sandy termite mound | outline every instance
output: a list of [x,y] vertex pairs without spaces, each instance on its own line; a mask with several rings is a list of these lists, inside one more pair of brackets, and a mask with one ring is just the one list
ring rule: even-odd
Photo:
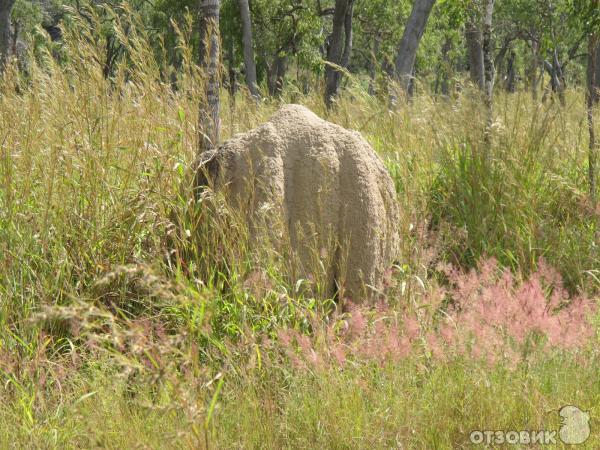
[[338,294],[355,302],[370,300],[382,285],[384,274],[396,258],[399,244],[399,210],[393,182],[379,157],[358,132],[350,131],[321,119],[305,107],[298,105],[285,105],[268,122],[249,132],[235,136],[217,149],[202,156],[197,175],[197,185],[210,187],[216,192],[223,192],[230,203],[242,213],[250,227],[251,245],[263,245],[269,241],[276,246],[286,242],[295,256],[294,273],[298,279],[316,279],[315,271],[321,270],[321,294],[331,297]]

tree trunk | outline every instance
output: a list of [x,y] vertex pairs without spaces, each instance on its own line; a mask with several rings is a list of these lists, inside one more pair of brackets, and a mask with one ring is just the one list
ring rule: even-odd
[[231,38],[228,45],[227,54],[228,75],[227,84],[231,105],[235,105],[235,97],[238,88],[237,83],[237,72],[235,66],[235,52],[234,43]]
[[467,46],[469,62],[469,69],[471,81],[483,91],[485,86],[485,80],[483,48],[483,34],[480,28],[471,20],[466,26],[465,35]]
[[502,46],[495,56],[494,61],[495,68],[497,73],[504,73],[505,60],[507,65],[508,65],[510,61],[506,61],[506,56],[511,57],[510,52],[512,51],[511,47],[512,43],[512,38],[505,38]]
[[558,59],[557,53],[558,52],[554,51],[552,61],[552,63],[546,60],[543,61],[544,68],[550,77],[550,83],[552,94],[558,94],[560,102],[562,106],[566,106],[565,95],[564,97],[565,86],[565,82],[563,73],[562,68]]
[[254,56],[253,43],[252,26],[251,17],[248,0],[239,0],[240,12],[242,24],[242,38],[244,58],[245,76],[248,88],[252,96],[256,99],[260,98],[257,82],[256,65]]
[[[595,210],[596,205],[596,182],[597,160],[598,146],[596,140],[594,126],[594,108],[598,95],[596,88],[599,81],[597,77],[598,60],[597,60],[599,44],[598,33],[593,31],[589,36],[588,45],[587,78],[587,113],[589,137],[588,175],[589,181],[590,202]],[[598,0],[593,3],[598,7]]]
[[516,63],[515,65],[516,58],[516,54],[512,49],[509,55],[507,66],[506,85],[506,90],[510,93],[514,93],[516,90]]
[[[452,40],[447,37],[442,48],[442,58],[440,66],[438,70],[438,76],[435,84],[439,83],[439,87],[441,91],[442,96],[447,97],[449,94],[449,81],[451,74],[451,64],[449,54],[452,48]],[[437,93],[437,85],[436,87],[436,95]]]
[[408,94],[413,74],[415,61],[417,51],[431,12],[436,0],[415,0],[412,10],[399,45],[395,65],[395,76],[404,92]]
[[492,35],[493,13],[495,0],[487,0],[483,24],[483,52],[485,76],[485,100],[487,112],[487,121],[485,133],[486,150],[489,154],[491,143],[491,136],[493,120],[493,94],[495,73],[493,55]]
[[347,68],[349,64],[353,43],[353,14],[354,0],[350,0],[349,3],[344,22],[344,31],[345,35],[344,50],[342,55],[341,66]]
[[15,0],[0,0],[0,71],[3,68],[11,53],[11,14]]
[[379,33],[374,37],[374,41],[372,47],[372,51],[369,60],[369,95],[375,95],[376,91],[375,84],[376,84],[377,66],[377,55],[378,55],[381,42],[381,36]]
[[415,78],[416,76],[416,65],[417,64],[413,65],[413,70],[410,77],[408,82],[408,86],[406,91],[408,96],[408,98],[412,98],[414,96],[416,88]]
[[333,100],[336,96],[339,89],[342,73],[338,67],[345,68],[348,64],[350,56],[352,43],[352,24],[353,4],[354,0],[336,0],[333,18],[333,29],[329,41],[329,46],[327,54],[327,58],[328,64],[325,70],[325,102],[328,108],[332,107]]
[[560,103],[564,108],[566,105],[565,92],[566,86],[566,82],[563,69],[558,57],[558,50],[555,48],[553,55],[553,65],[557,80],[559,81],[557,86]]
[[280,52],[275,58],[273,74],[272,90],[271,95],[278,97],[282,95],[284,86],[284,82],[287,69],[288,57],[286,53]]
[[389,107],[392,108],[396,106],[397,102],[397,94],[396,90],[392,87],[392,81],[395,75],[395,70],[393,62],[388,57],[384,57],[382,64],[382,71],[386,77],[385,90],[385,94],[387,94],[389,101]]
[[13,24],[12,36],[10,37],[11,41],[11,48],[10,53],[13,55],[17,56],[17,45],[19,37],[20,28],[18,22],[17,22]]
[[531,45],[531,62],[529,70],[530,72],[530,86],[532,98],[535,103],[538,99],[538,85],[539,81],[538,77],[539,57],[539,45],[536,40],[532,40]]
[[594,100],[597,105],[600,101],[600,43],[597,38],[595,56],[595,73],[594,86],[596,94],[595,93]]
[[200,0],[200,41],[199,64],[203,70],[205,94],[205,98],[201,104],[199,117],[200,125],[200,152],[212,149],[218,145],[220,133],[220,100],[219,83],[220,79],[219,72],[220,50],[219,21],[219,13],[220,5],[219,0]]

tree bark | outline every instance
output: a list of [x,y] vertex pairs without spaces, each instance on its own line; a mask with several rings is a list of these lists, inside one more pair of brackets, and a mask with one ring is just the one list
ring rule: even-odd
[[510,93],[514,93],[516,90],[516,63],[515,65],[516,57],[516,53],[512,50],[510,50],[507,66],[506,84],[506,90]]
[[553,67],[556,74],[556,78],[558,82],[557,88],[560,102],[563,107],[567,106],[566,105],[565,93],[566,85],[566,80],[565,80],[563,68],[559,60],[558,51],[555,47],[553,54]]
[[245,76],[248,88],[251,94],[255,99],[259,99],[260,95],[257,83],[256,65],[254,55],[253,45],[252,24],[248,0],[239,0],[240,13],[242,24],[242,38],[244,58]]
[[376,91],[375,85],[376,81],[377,69],[377,55],[378,55],[381,42],[381,36],[382,35],[378,34],[374,36],[371,53],[369,60],[369,90],[368,88],[369,95],[375,95]]
[[[511,46],[513,38],[509,37],[506,37],[500,49],[497,53],[494,59],[494,64],[496,69],[496,73],[502,73],[504,70],[504,66],[506,59],[507,53],[510,59]],[[509,61],[506,62],[508,65]],[[508,67],[507,70],[508,73]]]
[[342,73],[339,67],[346,68],[349,62],[352,44],[352,22],[353,6],[354,0],[336,0],[333,18],[333,29],[329,41],[329,46],[327,54],[327,59],[328,63],[325,70],[325,102],[328,108],[332,106],[334,98],[336,97],[339,89]]
[[471,80],[477,87],[483,91],[485,87],[485,80],[483,48],[483,34],[480,28],[471,20],[466,26],[465,35],[467,46],[469,62],[469,71]]
[[543,61],[544,68],[550,77],[550,82],[551,90],[553,94],[558,94],[561,105],[564,106],[566,105],[564,94],[565,87],[564,84],[564,78],[561,66],[559,62],[555,52],[553,55],[552,63],[546,60]]
[[408,94],[413,74],[416,54],[430,15],[436,0],[415,0],[412,10],[399,45],[395,65],[395,77],[406,94]]
[[220,80],[219,71],[220,51],[219,18],[220,0],[200,0],[200,41],[199,66],[203,69],[205,96],[200,106],[200,113],[199,117],[200,127],[199,152],[210,150],[218,145],[220,133]]
[[532,40],[531,45],[531,61],[529,70],[531,95],[534,102],[537,102],[538,98],[538,87],[539,81],[538,77],[539,57],[539,45],[536,40]]
[[487,122],[485,132],[486,150],[488,154],[491,146],[491,137],[493,121],[493,94],[495,73],[493,55],[492,35],[493,13],[495,0],[487,0],[484,17],[483,26],[483,52],[485,76],[485,101],[487,112]]
[[349,64],[352,50],[353,42],[353,16],[354,0],[350,0],[349,3],[344,22],[344,32],[345,36],[344,49],[342,56],[341,65],[342,67],[347,68]]
[[279,98],[282,95],[283,91],[285,76],[287,71],[288,59],[287,54],[282,53],[278,54],[275,60],[275,72],[274,91],[274,95]]
[[2,70],[10,55],[11,51],[11,16],[12,8],[16,0],[0,0],[0,70]]
[[227,56],[228,74],[227,85],[231,104],[234,105],[235,103],[235,96],[237,93],[238,88],[237,81],[237,72],[235,66],[235,52],[234,43],[231,38],[227,50]]
[[600,101],[600,43],[597,38],[595,54],[595,79],[593,80],[594,84],[595,92],[594,100],[597,105]]
[[[596,141],[594,125],[594,109],[598,96],[596,88],[599,81],[597,78],[599,41],[597,32],[593,32],[589,34],[588,43],[587,80],[587,93],[586,97],[587,103],[587,114],[589,138],[588,172],[590,201],[594,210],[596,206],[596,180],[597,162],[598,146]],[[594,5],[598,9],[598,0],[594,0]]]
[[449,81],[451,74],[451,64],[449,54],[452,48],[452,40],[447,37],[441,50],[442,54],[442,59],[440,65],[438,69],[438,73],[436,79],[436,87],[435,91],[437,96],[438,87],[441,91],[442,96],[447,97],[449,94]]
[[483,53],[485,77],[485,90],[487,99],[491,102],[493,93],[495,73],[494,64],[492,38],[492,30],[494,6],[495,0],[487,0],[483,26]]

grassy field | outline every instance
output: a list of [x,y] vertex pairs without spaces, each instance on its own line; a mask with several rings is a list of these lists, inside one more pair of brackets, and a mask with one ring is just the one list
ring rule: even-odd
[[319,91],[303,96],[291,84],[282,99],[253,103],[242,91],[232,100],[224,91],[222,114],[224,139],[264,122],[281,103],[300,102],[330,121],[361,132],[384,160],[396,184],[401,210],[402,252],[378,305],[342,308],[330,299],[312,298],[303,287],[309,281],[292,279],[285,255],[246,246],[245,226],[218,196],[196,203],[191,192],[190,172],[198,142],[197,113],[202,84],[193,66],[185,64],[176,90],[160,79],[160,67],[139,34],[130,32],[127,61],[112,80],[103,79],[100,52],[89,30],[74,27],[66,37],[63,67],[46,54],[22,76],[9,69],[0,87],[0,444],[1,448],[472,448],[468,435],[475,430],[559,430],[559,408],[574,404],[591,415],[591,436],[581,448],[600,449],[600,319],[596,313],[600,288],[599,211],[590,206],[586,183],[587,136],[583,92],[570,91],[565,109],[556,102],[534,103],[528,93],[497,94],[491,148],[484,146],[485,115],[477,94],[467,89],[449,100],[422,95],[391,112],[385,100],[367,95],[359,80],[352,80],[332,112],[325,111]]

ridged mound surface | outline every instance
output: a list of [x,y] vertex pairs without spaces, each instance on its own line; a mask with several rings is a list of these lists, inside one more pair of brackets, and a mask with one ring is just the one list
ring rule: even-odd
[[267,123],[247,133],[235,136],[219,148],[211,158],[208,170],[214,190],[226,190],[227,195],[250,221],[254,244],[264,245],[266,234],[274,242],[288,239],[297,261],[295,274],[297,278],[315,278],[314,269],[323,263],[323,294],[330,296],[339,290],[340,294],[357,302],[373,298],[373,288],[380,289],[385,270],[391,265],[397,255],[399,240],[398,231],[399,211],[393,182],[379,157],[358,132],[350,131],[321,119],[305,107],[298,105],[285,105]]

